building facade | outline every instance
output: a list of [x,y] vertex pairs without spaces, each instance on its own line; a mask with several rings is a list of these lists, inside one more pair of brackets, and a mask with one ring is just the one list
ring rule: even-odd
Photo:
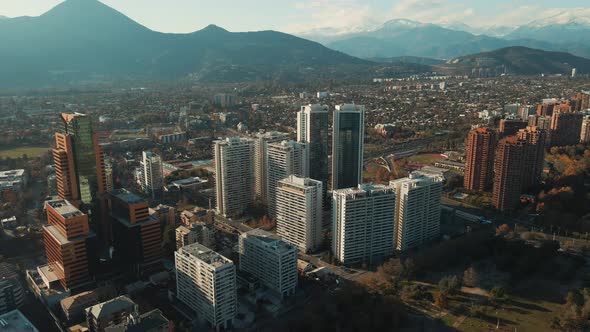
[[293,141],[281,141],[283,142],[272,143],[267,145],[266,168],[267,172],[266,187],[268,210],[268,215],[272,218],[276,218],[276,202],[277,182],[292,175],[306,177],[309,173],[309,161],[308,157],[307,144]]
[[274,143],[280,142],[288,139],[289,135],[288,134],[274,131],[268,132],[261,132],[257,134],[254,143],[254,188],[255,198],[264,205],[268,205],[268,195],[267,191],[268,169],[267,171],[268,164],[267,160],[268,154],[268,145]]
[[225,217],[233,217],[242,214],[253,201],[253,160],[254,144],[253,140],[244,138],[234,137],[219,141],[214,142],[216,194],[216,207],[217,213]]
[[278,182],[277,189],[277,234],[286,241],[295,246],[305,253],[317,248],[320,244],[322,239],[322,205],[323,201],[322,194],[322,182],[308,178],[303,178],[292,175]]
[[302,106],[300,111],[297,114],[297,141],[306,143],[308,147],[309,160],[309,164],[314,166],[309,169],[309,177],[322,182],[324,192],[323,194],[325,198],[327,194],[329,171],[329,109],[327,105],[312,104],[312,105]]
[[160,227],[160,221],[156,215],[150,215],[148,201],[135,195],[124,189],[119,189],[109,193],[109,207],[113,230],[113,260],[125,270],[139,275],[149,273],[159,268],[161,263],[162,255],[161,243],[162,241],[162,231]]
[[260,229],[254,229],[240,235],[239,244],[240,263],[239,264],[240,270],[248,272],[259,279],[261,283],[282,297],[293,295],[296,291],[298,275],[297,264],[298,251],[296,247],[284,241],[278,236]]
[[550,135],[550,146],[564,146],[579,144],[579,134],[581,130],[583,120],[583,116],[581,113],[557,111],[553,113],[551,120]]
[[583,143],[590,143],[590,116],[586,116],[583,120],[581,128],[580,138],[580,142]]
[[58,279],[63,288],[68,290],[83,286],[91,282],[98,263],[98,249],[95,234],[90,230],[88,222],[88,215],[84,214],[68,201],[64,200],[55,200],[46,202],[47,219],[48,225],[43,227],[44,241],[48,266]]
[[486,191],[491,189],[493,184],[493,170],[495,150],[497,142],[497,133],[492,129],[485,127],[480,127],[470,131],[467,138],[466,147],[466,157],[464,181],[464,189],[472,191]]
[[395,219],[396,223],[395,242],[395,248],[399,251],[404,251],[421,245],[439,237],[440,233],[441,203],[441,198],[444,177],[440,175],[435,175],[416,172],[412,172],[408,178],[399,179],[390,182],[390,185],[395,188],[396,196],[396,200]]
[[215,237],[216,231],[213,224],[206,224],[202,222],[195,222],[190,224],[188,227],[183,225],[179,226],[176,230],[176,249],[179,249],[185,246],[190,244],[197,243],[201,244],[210,249],[215,249]]
[[518,204],[523,185],[524,179],[523,175],[526,169],[527,161],[526,161],[528,146],[527,142],[518,138],[517,136],[511,136],[499,141],[497,148],[494,167],[495,171],[493,190],[492,203],[494,207],[502,211],[514,209]]
[[347,104],[342,105],[337,105],[333,117],[333,134],[332,157],[332,190],[348,188],[356,188],[362,181],[364,142],[364,119],[365,107],[361,105]]
[[197,313],[200,318],[206,321],[218,331],[220,327],[227,328],[231,326],[237,313],[236,270],[233,262],[208,248],[199,244],[193,244],[183,247],[175,252],[175,256],[177,291],[177,299]]
[[140,164],[141,170],[141,187],[144,193],[148,195],[153,199],[161,196],[163,192],[164,186],[163,169],[161,157],[150,151],[142,151],[142,160]]
[[336,259],[346,265],[356,263],[363,263],[374,264],[394,254],[395,213],[396,195],[392,187],[379,185],[364,184],[357,187],[333,191],[332,216],[333,220],[332,233],[332,251]]
[[519,130],[516,136],[520,140],[527,141],[527,150],[526,152],[524,170],[522,182],[522,190],[525,191],[531,187],[537,185],[541,182],[544,164],[544,160],[547,143],[547,132],[539,127],[533,127],[529,126],[524,129]]

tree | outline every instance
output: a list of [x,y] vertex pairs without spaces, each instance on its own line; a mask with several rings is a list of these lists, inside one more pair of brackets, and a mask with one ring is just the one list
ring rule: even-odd
[[434,305],[441,310],[444,310],[448,308],[449,304],[448,299],[448,294],[443,291],[439,291],[435,293],[434,298]]
[[505,235],[509,233],[510,231],[510,227],[506,224],[501,224],[496,230],[496,235]]
[[463,283],[468,286],[472,287],[476,287],[479,282],[479,274],[476,269],[472,266],[470,267],[464,271],[463,279]]
[[585,300],[583,295],[582,294],[579,290],[570,290],[567,294],[566,299],[566,303],[569,307],[574,305],[579,306],[579,307],[584,305]]
[[491,289],[490,294],[490,299],[492,302],[497,304],[506,300],[505,288],[501,286],[496,286]]
[[442,292],[449,294],[453,294],[460,290],[461,286],[461,280],[456,276],[448,276],[441,279],[438,284],[439,291]]

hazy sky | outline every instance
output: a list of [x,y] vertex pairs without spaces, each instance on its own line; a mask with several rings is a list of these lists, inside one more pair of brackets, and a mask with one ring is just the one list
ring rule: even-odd
[[[241,31],[271,29],[289,32],[301,32],[317,28],[362,26],[368,24],[378,24],[393,18],[405,18],[434,23],[460,21],[474,26],[491,25],[518,25],[565,10],[578,14],[583,13],[590,18],[589,0],[386,0],[144,0],[101,0],[106,4],[116,9],[149,28],[164,32],[192,32],[213,23],[232,31]],[[0,15],[11,17],[27,15],[38,16],[63,1],[61,0],[0,0]]]

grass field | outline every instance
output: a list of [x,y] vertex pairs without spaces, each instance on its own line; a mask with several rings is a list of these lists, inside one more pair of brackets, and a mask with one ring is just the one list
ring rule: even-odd
[[49,150],[49,147],[17,147],[9,149],[4,149],[0,150],[0,158],[14,158],[12,159],[21,158],[25,154],[30,158],[38,157]]
[[433,164],[436,162],[445,158],[437,154],[422,154],[413,156],[407,158],[407,161],[411,163],[428,164]]
[[550,330],[551,321],[553,317],[557,316],[560,309],[560,304],[544,301],[531,300],[520,298],[512,298],[498,309],[488,306],[480,317],[467,317],[457,329],[461,331],[487,331],[495,329],[499,318],[500,322],[500,331],[514,331],[514,330],[526,332],[545,331]]

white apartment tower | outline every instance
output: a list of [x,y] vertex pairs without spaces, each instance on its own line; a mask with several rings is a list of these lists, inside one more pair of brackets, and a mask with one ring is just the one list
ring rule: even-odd
[[279,142],[284,140],[288,140],[289,134],[273,131],[268,132],[261,132],[256,135],[254,146],[254,177],[255,181],[254,188],[255,197],[263,203],[263,204],[268,205],[267,189],[267,181],[268,177],[267,172],[267,152],[268,144]]
[[216,207],[217,213],[225,217],[231,217],[241,215],[253,200],[253,158],[254,144],[253,140],[245,138],[234,137],[223,140],[217,141],[214,144],[216,195]]
[[307,177],[309,172],[309,162],[306,144],[293,141],[284,141],[280,142],[268,144],[267,149],[266,166],[267,174],[266,187],[268,210],[269,217],[276,218],[276,190],[278,181],[282,180],[292,175],[296,175],[302,177]]
[[362,184],[355,188],[350,188],[333,191],[333,201],[332,250],[334,255],[342,264],[365,263],[375,263],[394,253],[394,241],[395,225],[394,221],[396,204],[396,195],[394,189],[390,186]]
[[333,134],[332,157],[332,190],[351,188],[355,188],[362,183],[364,142],[364,117],[365,109],[364,105],[344,104],[342,105],[337,105],[333,117]]
[[303,178],[292,175],[278,182],[276,202],[277,210],[277,234],[286,241],[295,246],[305,253],[318,247],[321,242],[322,222],[322,182],[308,178]]
[[396,219],[396,229],[395,240],[396,250],[403,251],[413,248],[438,237],[440,233],[441,197],[443,180],[443,176],[428,174],[417,172],[412,172],[408,178],[399,179],[390,182],[390,186],[394,187],[397,195],[396,210],[395,221]]
[[162,194],[164,186],[163,171],[163,167],[161,157],[150,151],[143,151],[142,156],[140,177],[142,190],[153,199]]
[[175,252],[176,277],[177,285],[177,299],[186,305],[198,314],[200,318],[210,323],[217,331],[222,327],[226,329],[231,325],[237,313],[236,270],[232,261],[200,244],[196,243],[181,248]]
[[297,262],[298,252],[296,247],[284,241],[278,236],[260,229],[255,229],[240,235],[239,244],[240,261],[239,266],[240,270],[248,272],[256,277],[267,287],[282,297],[294,295],[297,285]]

